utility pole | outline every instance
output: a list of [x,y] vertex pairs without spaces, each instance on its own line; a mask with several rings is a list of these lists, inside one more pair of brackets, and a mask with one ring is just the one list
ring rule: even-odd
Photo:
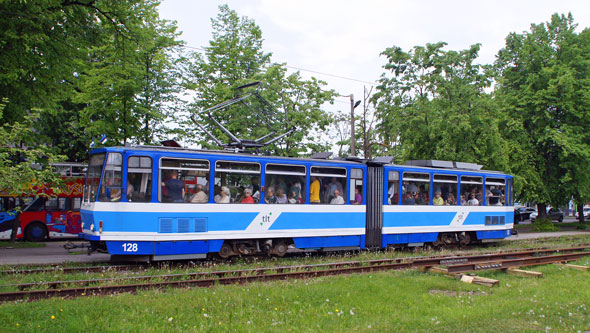
[[354,123],[355,125],[354,111],[355,107],[354,102],[354,98],[353,94],[350,94],[351,112],[351,152],[350,156],[355,156],[356,147],[355,146],[355,138]]

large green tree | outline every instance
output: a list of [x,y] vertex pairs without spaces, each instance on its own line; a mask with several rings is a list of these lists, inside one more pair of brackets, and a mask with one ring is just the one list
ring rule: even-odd
[[175,24],[159,19],[156,9],[157,1],[144,1],[128,8],[129,12],[125,21],[126,31],[120,32],[108,22],[102,23],[102,28],[106,33],[101,36],[101,40],[88,50],[88,66],[78,80],[75,102],[84,104],[81,121],[88,134],[94,137],[106,134],[112,144],[123,144],[127,142],[152,144],[158,138],[163,136],[166,129],[163,125],[168,116],[173,116],[172,109],[177,101],[175,96],[180,90],[179,59],[181,42],[177,40],[178,35]]
[[465,50],[457,51],[444,51],[445,43],[441,42],[424,46],[418,46],[407,52],[398,47],[388,48],[382,53],[387,59],[377,92],[372,99],[377,103],[378,131],[385,147],[391,147],[387,153],[393,155],[399,162],[411,159],[434,159],[476,162],[492,169],[507,170],[507,160],[504,153],[506,145],[499,131],[496,107],[492,98],[485,90],[491,86],[493,73],[488,66],[475,64],[480,46],[476,44]]
[[151,143],[166,130],[163,126],[164,119],[170,115],[179,78],[177,60],[181,59],[175,49],[179,45],[175,25],[159,19],[156,8],[159,2],[152,0],[88,0],[80,1],[58,0],[41,0],[37,1],[0,1],[0,96],[6,105],[1,121],[10,124],[20,121],[34,109],[39,110],[38,117],[33,123],[37,139],[34,144],[45,144],[63,151],[72,161],[86,158],[88,145],[92,139],[106,133],[113,144],[127,141]]
[[538,202],[540,214],[544,214],[546,204],[557,206],[567,203],[572,196],[580,203],[590,201],[590,33],[587,29],[577,34],[573,16],[554,14],[549,22],[531,25],[530,30],[519,34],[511,33],[506,39],[506,45],[498,54],[496,64],[500,74],[497,85],[496,94],[504,112],[503,131],[513,143],[511,161],[515,167],[514,172],[523,179],[522,200]]
[[[329,114],[322,109],[322,105],[327,102],[332,102],[336,92],[322,89],[327,84],[314,78],[307,80],[302,79],[299,72],[288,74],[285,66],[271,62],[271,54],[264,52],[262,46],[263,42],[261,29],[249,18],[240,16],[226,5],[219,7],[220,13],[212,20],[213,38],[203,54],[195,53],[192,69],[193,83],[190,87],[195,91],[195,100],[191,107],[198,121],[205,126],[217,137],[226,142],[228,138],[202,111],[214,105],[230,99],[239,94],[252,94],[253,90],[236,91],[237,87],[257,81],[262,83],[256,92],[269,103],[267,104],[253,97],[245,101],[250,105],[237,104],[214,112],[212,116],[231,132],[240,138],[251,139],[258,138],[274,130],[279,135],[295,127],[295,133],[271,146],[267,149],[280,155],[292,155],[325,148],[318,133],[325,130],[330,121]],[[204,146],[210,146],[210,141],[206,134],[194,129],[195,125],[187,122],[187,138]]]

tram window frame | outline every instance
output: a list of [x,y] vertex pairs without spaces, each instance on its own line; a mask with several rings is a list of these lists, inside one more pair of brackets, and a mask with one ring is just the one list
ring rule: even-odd
[[438,188],[441,192],[441,196],[443,200],[443,205],[458,205],[457,195],[458,193],[458,176],[450,174],[433,174],[433,197],[432,201],[435,206],[435,198]]
[[[476,193],[476,198],[478,201],[478,206],[483,206],[483,198],[482,198],[484,189],[483,176],[462,175],[460,179],[461,202],[461,205],[466,206],[475,206],[469,204],[469,195],[474,189],[479,190],[480,195],[478,199],[477,194]],[[465,203],[463,203],[463,199],[465,199]],[[468,191],[463,189],[468,188]],[[465,183],[468,186],[464,186]],[[462,194],[464,193],[470,193],[468,194]]]
[[508,200],[506,200],[507,207],[508,206],[514,206],[514,180],[513,178],[509,178],[508,181],[508,189],[509,187],[508,194],[509,192]]
[[[261,164],[256,162],[250,162],[226,160],[217,160],[215,163],[215,171],[214,178],[215,192],[225,187],[230,191],[229,204],[246,204],[259,203],[261,198],[260,178],[261,174]],[[254,202],[241,202],[244,198],[244,194],[248,189]],[[216,203],[223,204],[227,202],[219,202],[214,200]]]
[[504,206],[506,198],[506,181],[504,178],[496,177],[485,177],[485,205],[492,206]]
[[[347,204],[346,196],[347,186],[348,170],[344,167],[316,166],[310,166],[310,177],[316,177],[320,183],[320,200],[319,204],[339,204],[335,202],[333,203],[333,194],[335,190],[339,191],[344,202],[341,204]],[[310,191],[312,182],[310,178]],[[324,189],[329,185],[329,190]],[[332,182],[336,178],[336,183]],[[340,188],[337,187],[339,183]]]
[[[202,186],[207,196],[207,203],[209,200],[210,161],[205,159],[198,159],[179,157],[161,157],[159,161],[158,183],[159,181],[158,201],[162,203],[192,203],[193,195],[197,184],[204,185],[198,182],[205,178],[206,186]],[[169,188],[165,183],[172,179],[175,173],[176,179],[182,183],[180,199],[170,199],[168,194]],[[190,182],[186,183],[189,178]]]
[[[388,172],[387,193],[387,205],[397,205],[401,204],[399,187],[400,183],[400,172],[396,170],[391,170]],[[391,176],[395,174],[395,178]]]
[[[350,204],[362,205],[365,201],[363,187],[364,189],[364,173],[363,169],[359,168],[350,168],[350,176],[349,199]],[[356,201],[356,195],[355,190],[360,186],[359,193],[361,197],[360,203]]]
[[90,156],[84,187],[83,196],[83,202],[95,202],[97,199],[97,195],[99,191],[99,187],[102,174],[106,157],[106,153],[99,154],[95,154]]
[[[429,173],[412,171],[406,171],[402,173],[402,204],[407,205],[431,205],[431,193],[430,182],[431,176]],[[427,196],[427,200],[425,201],[422,193],[425,193]],[[421,188],[423,184],[425,187],[423,192]],[[410,194],[411,198],[408,198],[407,194]],[[415,187],[410,187],[411,184]]]
[[[133,155],[128,157],[127,162],[127,183],[125,187],[125,197],[128,202],[151,202],[152,197],[153,175],[153,161],[151,157],[140,155]],[[129,185],[134,189],[129,194]],[[136,178],[140,178],[138,183]]]
[[115,152],[109,152],[106,157],[106,161],[103,169],[103,173],[98,201],[117,202],[121,201],[122,187],[122,173],[123,157],[121,153]]
[[[303,204],[306,200],[306,169],[304,165],[287,164],[267,163],[265,166],[265,180],[263,190],[264,203],[269,204],[288,204]],[[276,196],[269,194],[279,194],[279,191],[285,195],[284,199],[280,199]],[[275,180],[279,180],[279,184],[275,185]],[[285,182],[285,179],[289,180]],[[285,186],[280,185],[285,184]]]

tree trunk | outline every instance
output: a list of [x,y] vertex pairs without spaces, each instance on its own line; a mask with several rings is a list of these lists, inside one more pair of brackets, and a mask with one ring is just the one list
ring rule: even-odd
[[584,209],[584,205],[577,204],[578,219],[581,224],[582,224],[586,221],[584,219],[584,215],[583,211]]
[[546,211],[547,205],[544,203],[538,203],[537,205],[537,209],[538,215],[537,219],[545,218],[546,216]]
[[11,233],[11,242],[15,242],[18,230],[18,228],[20,225],[20,217],[21,213],[19,212],[17,212],[13,223],[13,227]]

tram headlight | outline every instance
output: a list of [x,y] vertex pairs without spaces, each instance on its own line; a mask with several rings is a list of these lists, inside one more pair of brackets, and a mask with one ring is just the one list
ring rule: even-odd
[[90,231],[94,231],[94,223],[91,223],[90,226]]
[[99,233],[103,234],[102,233],[103,227],[103,222],[101,219],[99,222]]

